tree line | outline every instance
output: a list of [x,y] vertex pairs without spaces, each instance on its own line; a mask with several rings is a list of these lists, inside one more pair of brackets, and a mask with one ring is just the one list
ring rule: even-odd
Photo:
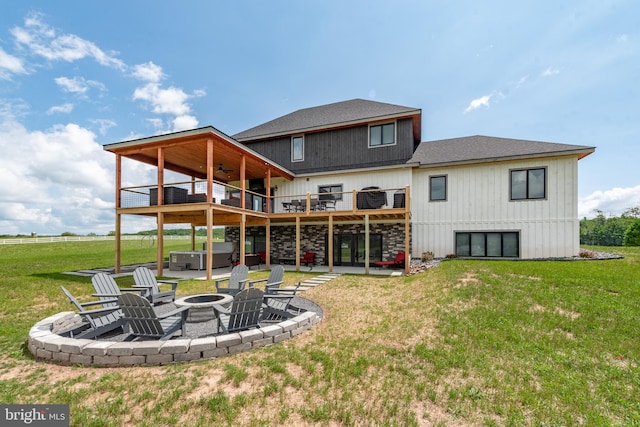
[[618,217],[606,217],[601,210],[596,210],[596,217],[591,219],[584,218],[580,222],[580,243],[587,245],[610,246],[640,246],[640,206],[628,209]]

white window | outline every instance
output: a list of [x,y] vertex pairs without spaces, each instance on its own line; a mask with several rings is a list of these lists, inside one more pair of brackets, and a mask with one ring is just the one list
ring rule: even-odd
[[387,124],[374,125],[370,126],[369,131],[370,131],[369,138],[369,148],[378,147],[392,145],[396,144],[395,123],[385,123]]
[[301,134],[301,136],[296,136],[292,137],[291,149],[292,157],[291,156],[292,162],[304,161],[304,138]]

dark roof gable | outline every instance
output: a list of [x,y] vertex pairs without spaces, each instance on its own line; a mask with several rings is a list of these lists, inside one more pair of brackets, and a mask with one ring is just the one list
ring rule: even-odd
[[234,135],[235,139],[241,142],[250,140],[261,139],[322,129],[331,128],[377,120],[382,120],[388,118],[401,117],[422,114],[420,109],[360,99],[354,99],[347,101],[339,102],[316,107],[301,109],[286,115]]
[[594,147],[514,139],[483,136],[478,135],[473,136],[442,140],[422,142],[417,149],[409,162],[418,164],[422,166],[434,166],[458,164],[464,164],[502,160],[525,158],[546,157],[556,155],[578,154],[581,158],[595,151]]

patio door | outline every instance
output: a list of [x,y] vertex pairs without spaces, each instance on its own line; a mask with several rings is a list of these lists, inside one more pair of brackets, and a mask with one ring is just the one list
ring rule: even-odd
[[[365,234],[339,233],[333,235],[334,241],[334,265],[349,266],[364,266],[365,260]],[[382,237],[378,234],[370,234],[370,262],[380,260],[382,245]]]

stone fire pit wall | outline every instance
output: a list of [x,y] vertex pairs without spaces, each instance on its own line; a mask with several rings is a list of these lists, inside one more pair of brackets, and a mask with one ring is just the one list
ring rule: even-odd
[[316,325],[321,319],[316,312],[306,312],[286,321],[261,328],[212,337],[189,339],[176,339],[161,341],[120,342],[70,338],[59,335],[53,332],[54,325],[72,320],[76,314],[71,312],[63,312],[37,322],[29,332],[28,348],[36,359],[49,360],[64,364],[77,364],[87,366],[99,366],[106,367],[144,365],[156,365],[209,359],[238,353],[284,341],[296,336]]

